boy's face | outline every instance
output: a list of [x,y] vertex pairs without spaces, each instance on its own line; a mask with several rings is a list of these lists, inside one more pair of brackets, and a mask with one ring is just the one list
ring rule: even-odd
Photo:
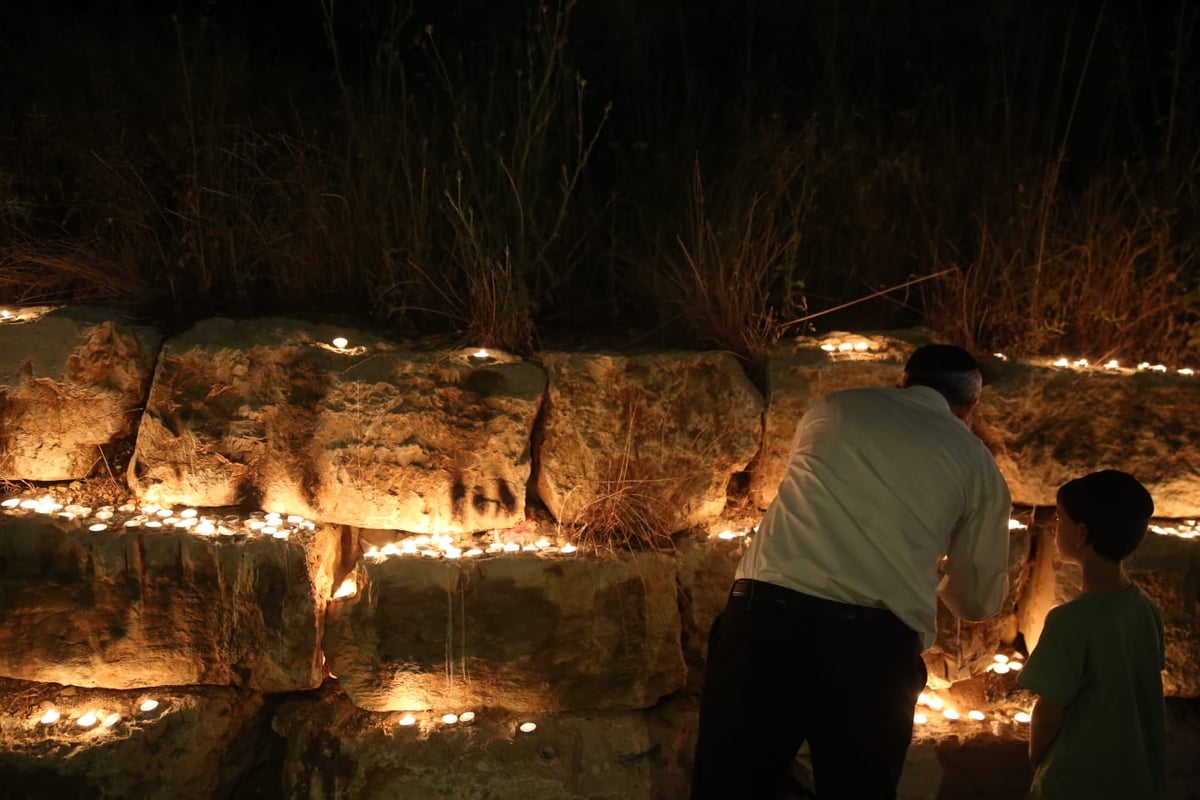
[[1079,563],[1084,549],[1087,543],[1086,527],[1073,521],[1061,505],[1056,506],[1056,523],[1055,540],[1059,555],[1062,560],[1073,563]]

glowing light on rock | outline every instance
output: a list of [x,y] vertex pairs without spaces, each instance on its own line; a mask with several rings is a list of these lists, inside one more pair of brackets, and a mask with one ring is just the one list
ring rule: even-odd
[[344,349],[349,345],[347,338],[343,337],[336,337],[332,339],[331,343],[335,348],[340,349]]
[[576,546],[571,544],[567,544],[562,547],[560,552],[567,554],[573,553],[577,550]]
[[344,599],[355,596],[357,590],[357,585],[354,577],[347,577],[339,586],[333,595],[334,599]]
[[1064,368],[1068,367],[1072,364],[1068,359],[1064,358],[1059,358],[1053,362],[1053,366]]
[[90,727],[96,724],[98,720],[96,714],[92,712],[88,712],[78,718],[77,723],[80,727]]
[[1028,526],[1018,520],[1010,518],[1008,525],[1009,530],[1022,530],[1027,529]]
[[40,717],[39,722],[40,724],[47,725],[53,724],[61,718],[61,713],[56,709],[50,708]]
[[14,508],[18,506],[21,502],[20,498],[8,498],[1,502],[0,503],[0,507],[7,508]]
[[925,714],[921,713],[915,713],[913,719],[914,723],[918,724],[923,725],[927,723],[928,719]]
[[938,696],[935,694],[929,696],[926,705],[931,709],[935,711],[941,711],[944,707],[944,701]]
[[829,343],[820,345],[823,351],[830,352],[836,351],[837,349],[836,345]]
[[992,354],[996,358],[1002,361],[1008,361],[1008,356],[1001,352],[996,352]]
[[522,733],[528,734],[534,732],[537,728],[536,723],[529,721],[521,723],[518,727],[518,730]]
[[458,715],[453,713],[447,713],[442,716],[441,720],[443,724],[448,725],[452,725],[456,724],[459,720]]
[[1019,723],[1030,723],[1031,717],[1029,713],[1022,711],[1014,714],[1014,720]]
[[191,508],[186,508],[181,511],[179,515],[180,517],[185,519],[197,517],[198,513],[197,509]]
[[410,713],[405,713],[398,721],[398,725],[405,727],[415,726],[416,720],[415,716]]
[[159,706],[159,701],[152,699],[146,699],[138,707],[140,712],[147,713],[156,710]]
[[1008,663],[994,663],[986,669],[997,674],[1007,674],[1011,668]]
[[101,723],[102,727],[110,728],[117,724],[120,720],[120,715],[114,712],[105,716]]
[[102,522],[98,522],[93,524],[88,527],[89,531],[94,532],[99,532],[107,530],[109,528],[108,524]]
[[1118,369],[1120,365],[1117,360],[1113,359],[1106,362],[1103,366],[1107,369]]
[[481,360],[489,359],[491,357],[489,352],[485,349],[481,348],[473,353],[472,356],[473,358]]
[[973,709],[968,712],[968,716],[971,720],[978,721],[982,721],[986,719],[985,713],[975,709]]
[[469,723],[475,720],[475,713],[471,711],[467,711],[462,713],[459,717],[459,722],[464,723]]
[[994,654],[993,661],[996,663],[1006,663],[1010,660],[1008,656],[1003,654]]
[[961,717],[960,713],[955,708],[945,708],[942,712],[943,717],[948,720],[953,721],[959,720]]

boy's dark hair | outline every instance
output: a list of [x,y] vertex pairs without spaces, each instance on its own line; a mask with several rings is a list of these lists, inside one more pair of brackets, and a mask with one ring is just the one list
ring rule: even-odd
[[1095,472],[1068,482],[1057,491],[1057,501],[1072,521],[1086,525],[1089,543],[1097,554],[1113,562],[1120,562],[1135,550],[1146,533],[1149,521],[1154,512],[1154,501],[1147,489],[1130,474],[1112,469]]
[[982,386],[982,378],[978,364],[970,353],[959,347],[947,344],[932,344],[923,346],[914,351],[904,367],[904,387],[920,385],[935,389],[943,395],[951,406],[965,407],[975,403],[979,398]]

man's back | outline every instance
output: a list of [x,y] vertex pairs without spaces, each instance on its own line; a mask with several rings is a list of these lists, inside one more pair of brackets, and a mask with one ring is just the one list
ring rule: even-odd
[[914,387],[856,389],[833,393],[818,401],[799,424],[787,472],[739,568],[738,575],[857,605],[887,606],[931,643],[936,609],[937,561],[959,539],[958,566],[979,563],[988,574],[970,574],[972,589],[964,599],[963,616],[979,618],[996,612],[1005,592],[1004,570],[1010,500],[1006,486],[986,448],[950,410],[944,397],[932,388]]

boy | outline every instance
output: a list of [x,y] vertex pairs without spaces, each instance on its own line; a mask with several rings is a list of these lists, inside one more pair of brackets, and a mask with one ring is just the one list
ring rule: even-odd
[[1057,492],[1056,544],[1061,560],[1079,565],[1082,571],[1081,595],[1047,614],[1044,630],[1018,681],[1037,696],[1030,728],[1029,758],[1035,770],[1030,798],[1115,798],[1149,800],[1165,796],[1165,728],[1161,670],[1164,664],[1163,625],[1156,606],[1127,576],[1121,563],[1141,542],[1155,507],[1149,493],[1131,474],[1109,469],[1067,482]]

